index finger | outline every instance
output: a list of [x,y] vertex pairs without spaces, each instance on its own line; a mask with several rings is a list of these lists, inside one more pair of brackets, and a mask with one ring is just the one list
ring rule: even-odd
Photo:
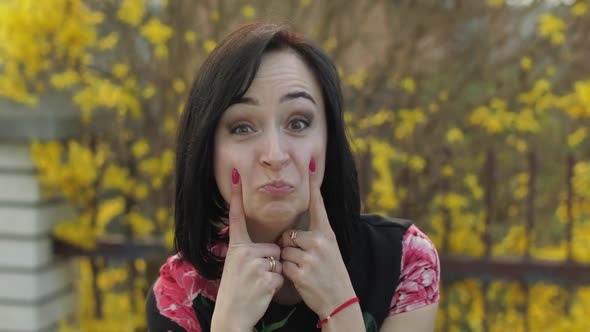
[[229,244],[237,244],[252,243],[248,233],[246,223],[243,206],[242,189],[239,172],[235,169],[233,169],[232,173],[231,196],[229,214]]
[[331,231],[331,228],[321,193],[321,182],[316,171],[315,161],[312,157],[309,167],[309,189],[310,193],[309,200],[310,224],[310,230],[324,230],[327,226]]

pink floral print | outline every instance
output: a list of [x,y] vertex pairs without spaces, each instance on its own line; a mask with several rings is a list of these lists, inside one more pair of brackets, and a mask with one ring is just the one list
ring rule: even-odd
[[190,332],[201,332],[202,330],[192,306],[195,299],[199,294],[213,301],[215,301],[219,287],[219,280],[208,280],[200,276],[193,266],[188,261],[180,259],[178,254],[168,258],[166,262],[160,269],[160,277],[156,282],[153,289],[158,309],[161,315],[167,317],[185,329]]
[[437,252],[435,247],[429,238],[416,227],[417,226],[411,225],[404,236],[403,243],[400,282],[397,287],[392,300],[390,308],[389,315],[394,315],[409,311],[431,304],[436,303],[439,299],[440,264]]
[[[401,265],[400,282],[394,294],[390,307],[389,316],[409,311],[437,302],[439,298],[440,265],[437,252],[430,239],[415,226],[410,226],[404,236]],[[168,258],[166,262],[160,269],[160,276],[154,286],[153,290],[159,312],[185,329],[190,332],[203,332],[193,308],[193,300],[200,295],[214,302],[217,296],[220,280],[208,280],[200,276],[194,267],[187,261],[180,258],[178,254]],[[221,242],[209,248],[216,256],[225,257],[227,250],[227,243]]]

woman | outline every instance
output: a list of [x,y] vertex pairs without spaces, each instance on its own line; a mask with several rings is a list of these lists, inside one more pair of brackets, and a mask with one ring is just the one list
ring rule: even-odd
[[345,134],[342,112],[342,98],[338,76],[333,64],[319,48],[299,35],[275,25],[251,24],[229,35],[210,55],[201,68],[192,86],[180,124],[176,155],[175,240],[177,253],[166,261],[146,301],[149,331],[366,331],[432,331],[437,310],[439,266],[436,250],[427,237],[408,221],[392,220],[375,215],[360,215],[360,203],[355,165]]

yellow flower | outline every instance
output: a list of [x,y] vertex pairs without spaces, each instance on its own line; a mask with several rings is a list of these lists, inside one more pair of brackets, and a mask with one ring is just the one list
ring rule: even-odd
[[147,264],[146,263],[145,259],[136,259],[134,262],[135,267],[137,271],[142,272],[144,272],[146,269]]
[[134,194],[136,199],[141,201],[142,200],[143,200],[148,196],[149,192],[149,187],[145,184],[143,183],[136,185]]
[[154,45],[165,44],[171,37],[173,32],[170,27],[162,23],[159,19],[155,18],[151,18],[141,29],[141,35]]
[[137,158],[141,158],[146,155],[149,151],[150,147],[148,143],[145,139],[141,139],[134,143],[132,147],[132,151],[135,157]]
[[550,38],[552,44],[556,45],[560,44],[564,41],[565,37],[564,32],[565,26],[565,22],[560,18],[550,14],[544,14],[539,20],[538,27],[538,31],[541,36],[545,37]]
[[158,44],[155,49],[155,55],[157,59],[162,59],[167,58],[168,54],[168,49],[166,45],[164,44]]
[[197,34],[193,31],[186,31],[184,35],[184,39],[187,43],[191,43],[195,41],[197,37]]
[[243,7],[241,11],[242,16],[249,19],[254,17],[256,15],[256,11],[253,6],[249,5],[247,5]]
[[401,87],[409,93],[411,94],[415,92],[416,88],[416,84],[414,80],[412,78],[408,77],[406,78],[404,78],[401,83]]
[[532,110],[527,108],[522,110],[515,118],[515,123],[516,129],[522,132],[538,132],[541,128],[541,127],[536,119]]
[[459,142],[463,141],[464,138],[463,133],[460,129],[456,128],[452,128],[447,132],[447,136],[446,137],[448,142],[452,143]]
[[[362,129],[366,129],[374,127],[380,126],[386,123],[392,123],[395,119],[395,114],[391,110],[387,109],[381,109],[376,113],[368,116],[362,119],[358,123],[358,128]],[[349,120],[350,122],[350,115]]]
[[148,99],[149,99],[155,95],[155,87],[151,84],[149,84],[149,85],[145,87],[142,94],[143,98]]
[[105,228],[114,218],[118,216],[124,211],[125,205],[125,199],[122,197],[118,197],[113,199],[107,200],[101,203],[98,210],[96,227],[97,229],[97,234],[103,234]]
[[517,254],[519,255],[524,253],[526,245],[526,235],[524,231],[524,227],[521,225],[511,226],[506,235],[502,239],[499,243],[496,243],[493,247],[492,251],[494,255],[513,255]]
[[397,208],[399,204],[398,198],[396,196],[396,189],[394,185],[394,180],[391,168],[391,161],[395,155],[395,149],[388,143],[371,139],[368,145],[370,147],[373,158],[372,165],[378,175],[373,178],[371,190],[368,199],[373,206],[377,209],[384,209],[388,210]]
[[443,167],[442,174],[446,177],[450,177],[454,175],[454,168],[452,166],[448,165],[447,165]]
[[408,164],[411,169],[415,170],[419,172],[423,170],[425,166],[425,161],[422,157],[418,156],[413,156],[409,158]]
[[156,220],[160,223],[164,223],[167,219],[169,214],[168,213],[168,209],[160,207],[156,212]]
[[469,174],[465,176],[464,182],[466,185],[470,190],[472,194],[475,199],[480,199],[483,195],[483,190],[479,185],[477,177],[473,174]]
[[304,8],[310,5],[311,4],[311,0],[300,0],[300,3],[303,8]]
[[355,73],[351,74],[346,77],[345,78],[345,83],[355,88],[360,90],[364,84],[368,76],[368,72],[365,70],[361,69]]
[[531,69],[532,65],[532,61],[530,57],[526,56],[521,59],[520,64],[521,68],[525,71],[529,71]]
[[111,49],[117,44],[119,37],[118,33],[117,32],[113,32],[98,41],[98,46],[100,50],[107,50]]
[[213,40],[206,40],[203,45],[204,48],[207,53],[210,53],[217,46],[217,42],[216,42]]
[[127,216],[126,220],[131,227],[134,234],[138,236],[144,236],[150,234],[155,228],[154,223],[149,219],[139,213],[135,212],[130,212]]
[[336,38],[332,37],[331,37],[324,42],[322,46],[326,51],[330,51],[336,48],[338,43]]
[[448,99],[448,93],[449,95],[448,91],[444,90],[445,91],[441,91],[438,96],[440,101],[447,101]]
[[165,246],[170,249],[174,247],[174,241],[175,237],[174,230],[171,228],[170,227],[165,233],[163,241]]
[[68,70],[62,73],[52,74],[50,81],[51,83],[56,89],[61,90],[68,88],[80,82],[80,77],[78,73],[72,70]]
[[210,19],[214,22],[218,22],[220,19],[220,15],[219,11],[215,10],[210,13]]
[[117,17],[122,21],[134,27],[139,25],[145,13],[145,7],[146,5],[144,0],[124,0],[124,1],[117,11]]
[[180,79],[176,79],[173,84],[173,86],[174,90],[178,93],[182,93],[184,92],[186,87],[184,82]]
[[578,145],[587,137],[587,131],[588,131],[586,127],[584,127],[578,129],[567,137],[568,146],[572,147],[572,148],[577,146]]
[[146,174],[150,176],[155,176],[159,174],[160,174],[161,166],[161,162],[159,158],[153,157],[152,158],[148,158],[140,162],[138,168],[140,172]]
[[401,118],[395,130],[394,135],[396,139],[401,140],[405,139],[412,135],[416,126],[426,121],[426,118],[423,111],[419,108],[411,110],[403,109],[399,111],[399,118]]
[[572,15],[577,16],[582,16],[587,13],[588,8],[588,4],[580,1],[573,6],[572,5],[571,11]]
[[166,132],[166,133],[173,134],[176,132],[177,123],[177,119],[174,117],[169,115],[165,117],[164,122],[164,128]]
[[113,65],[112,70],[113,75],[117,78],[121,79],[127,76],[129,69],[128,65],[120,63],[116,63],[118,64]]

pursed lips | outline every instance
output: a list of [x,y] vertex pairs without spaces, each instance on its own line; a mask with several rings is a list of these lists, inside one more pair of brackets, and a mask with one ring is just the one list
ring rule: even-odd
[[272,195],[286,195],[290,193],[294,190],[294,186],[289,183],[282,180],[273,180],[261,186],[260,189],[262,191]]

